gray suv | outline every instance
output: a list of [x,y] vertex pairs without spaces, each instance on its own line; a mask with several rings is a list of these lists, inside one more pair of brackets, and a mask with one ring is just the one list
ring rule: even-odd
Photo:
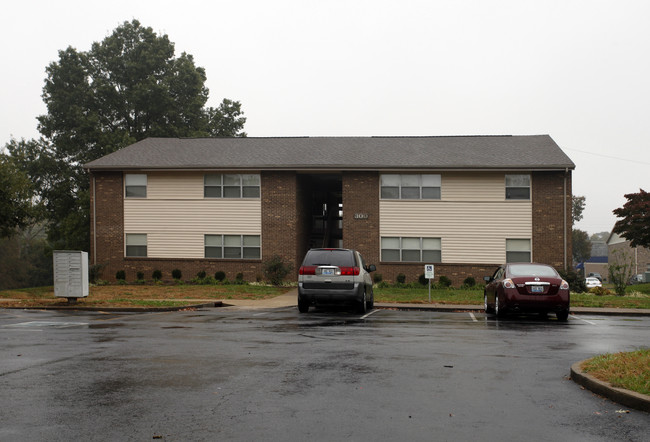
[[359,252],[348,249],[312,249],[307,252],[299,271],[298,286],[298,308],[301,313],[306,313],[311,305],[351,305],[355,307],[357,312],[362,314],[374,307],[374,297],[370,272],[377,270],[374,265],[367,265]]

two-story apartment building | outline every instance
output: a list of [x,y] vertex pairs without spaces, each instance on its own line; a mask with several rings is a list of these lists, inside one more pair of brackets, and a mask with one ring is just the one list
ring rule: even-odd
[[188,280],[202,270],[210,274],[223,270],[231,280],[239,272],[249,281],[262,279],[264,261],[278,255],[296,271],[309,247],[342,247],[358,249],[387,281],[403,272],[411,282],[423,273],[424,264],[435,264],[436,276],[445,275],[458,285],[469,275],[479,280],[505,261],[538,261],[563,269],[571,265],[571,174],[575,165],[548,135],[535,136],[365,137],[146,139],[85,165],[91,180],[91,263],[104,265],[104,278],[111,279],[117,270],[125,270],[129,280],[140,270],[148,276],[157,268],[167,277],[177,267]]

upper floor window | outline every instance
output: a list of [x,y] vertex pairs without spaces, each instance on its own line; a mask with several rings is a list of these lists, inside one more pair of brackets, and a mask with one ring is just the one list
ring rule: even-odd
[[204,197],[209,198],[260,198],[260,174],[206,174],[204,177]]
[[437,174],[381,174],[381,199],[440,199],[441,195],[441,175]]
[[381,237],[381,261],[407,262],[441,262],[441,238],[402,237]]
[[530,239],[506,239],[506,260],[508,263],[517,262],[531,262],[532,255],[531,250],[531,243]]
[[147,174],[125,174],[125,196],[128,198],[134,197],[135,198],[146,198],[147,194]]
[[126,257],[147,257],[147,234],[130,234],[126,233]]
[[505,175],[505,183],[506,199],[513,199],[530,200],[530,175],[524,174],[520,174],[516,175]]

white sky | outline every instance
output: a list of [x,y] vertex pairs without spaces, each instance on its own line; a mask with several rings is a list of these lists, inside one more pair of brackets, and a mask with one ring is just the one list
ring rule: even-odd
[[193,55],[197,65],[206,68],[211,106],[217,106],[224,97],[240,101],[247,119],[245,129],[249,136],[501,135],[549,134],[577,165],[573,178],[573,193],[587,197],[584,218],[576,227],[591,233],[611,230],[616,219],[612,210],[625,204],[624,194],[650,189],[650,24],[650,2],[646,0],[367,0],[255,0],[219,1],[117,0],[112,1],[24,0],[3,5],[0,32],[3,60],[0,70],[0,147],[12,138],[38,138],[36,117],[47,112],[41,98],[46,65],[58,59],[58,51],[70,46],[87,52],[93,42],[102,40],[121,24],[134,18],[175,43],[177,57],[183,51]]

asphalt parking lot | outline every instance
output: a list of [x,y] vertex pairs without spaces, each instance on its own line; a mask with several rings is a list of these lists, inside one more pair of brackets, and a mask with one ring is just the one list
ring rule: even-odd
[[428,440],[645,441],[650,433],[650,414],[626,408],[586,391],[569,379],[572,363],[602,353],[634,350],[650,343],[650,317],[577,315],[564,322],[536,316],[498,320],[478,312],[464,313],[421,311],[375,310],[362,317],[343,311],[315,311],[300,315],[295,307],[256,309],[232,307],[173,312],[137,314],[0,310],[0,441],[73,440]]

